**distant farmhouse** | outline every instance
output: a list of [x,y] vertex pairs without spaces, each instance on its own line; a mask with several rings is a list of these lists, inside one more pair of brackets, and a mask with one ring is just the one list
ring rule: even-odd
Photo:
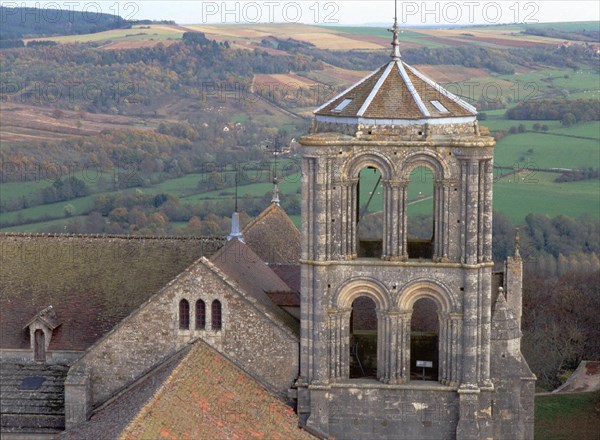
[[[315,111],[312,132],[299,140],[302,155],[302,225],[300,233],[279,204],[275,190],[272,205],[241,231],[235,213],[229,239],[1,234],[2,288],[0,297],[2,438],[125,439],[183,438],[198,439],[240,438],[291,439],[533,439],[534,378],[520,352],[522,264],[518,248],[499,274],[492,271],[492,167],[494,140],[478,126],[475,109],[402,61],[395,23],[390,61]],[[407,221],[407,190],[412,170],[423,165],[433,172],[433,236],[427,240],[412,240]],[[364,168],[379,171],[383,195],[382,231],[378,237],[365,239],[360,233],[360,187]]]

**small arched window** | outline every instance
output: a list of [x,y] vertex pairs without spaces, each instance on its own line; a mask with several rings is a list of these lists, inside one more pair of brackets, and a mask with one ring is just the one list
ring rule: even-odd
[[212,301],[212,330],[221,330],[222,326],[221,301],[217,300]]
[[206,325],[206,309],[205,302],[201,299],[196,302],[196,329],[200,330],[204,330]]
[[182,299],[179,304],[179,329],[189,330],[189,325],[190,319],[189,314],[190,310],[189,303],[186,299]]

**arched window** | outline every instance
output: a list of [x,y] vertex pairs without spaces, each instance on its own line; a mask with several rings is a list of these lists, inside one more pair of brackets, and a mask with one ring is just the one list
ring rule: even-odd
[[378,323],[375,303],[371,298],[364,296],[360,296],[353,301],[350,322],[350,365],[349,378],[356,378],[368,377],[377,378],[377,333]]
[[385,222],[383,210],[384,192],[382,181],[382,175],[380,171],[373,167],[366,167],[361,170],[359,174],[359,180],[357,185],[356,206],[357,244],[357,254],[359,258],[381,258],[383,251],[384,223]]
[[200,330],[204,330],[206,325],[206,308],[205,303],[203,300],[199,299],[196,303],[196,329]]
[[438,306],[432,299],[426,298],[421,298],[414,303],[411,321],[410,366],[411,376],[411,380],[438,380],[439,361],[438,335],[439,337]]
[[221,330],[222,326],[221,301],[217,300],[212,301],[212,314],[211,312],[212,320],[212,330]]
[[408,187],[407,208],[407,249],[409,258],[418,258],[429,259],[433,258],[434,220],[434,186],[433,182],[434,178],[432,171],[427,167],[423,166],[418,166],[411,173]]
[[189,329],[190,318],[189,314],[190,310],[189,303],[186,299],[182,299],[179,304],[179,328],[185,330]]

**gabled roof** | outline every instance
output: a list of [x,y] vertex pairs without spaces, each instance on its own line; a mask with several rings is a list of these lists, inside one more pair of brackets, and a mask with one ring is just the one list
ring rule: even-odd
[[98,439],[119,439],[127,427],[137,416],[143,408],[165,383],[174,370],[189,353],[192,346],[187,344],[180,350],[162,362],[106,403],[94,411],[90,419],[60,434],[59,438],[65,440]]
[[28,321],[24,328],[28,328],[30,325],[36,321],[39,321],[45,325],[51,330],[53,330],[58,327],[60,323],[56,314],[52,306],[52,304],[36,314],[33,318]]
[[392,60],[314,111],[318,121],[361,122],[395,124],[400,124],[404,121],[443,122],[453,122],[458,118],[467,118],[474,119],[477,113],[475,108],[441,87],[414,68],[399,59]]
[[298,428],[298,420],[293,410],[278,399],[233,363],[199,339],[189,353],[174,370],[164,384],[129,425],[120,438],[125,439],[185,438],[196,439],[237,439],[260,438],[272,440],[303,439],[313,439],[311,435]]
[[270,268],[249,246],[235,238],[233,238],[211,258],[211,262],[239,286],[242,290],[250,295],[276,316],[297,335],[299,329],[298,322],[292,317],[281,309],[272,301],[267,292],[293,293],[292,289],[282,280]]
[[298,229],[289,217],[283,208],[273,203],[244,228],[243,234],[245,243],[264,261],[269,264],[299,264],[301,249],[301,236]]
[[212,255],[223,243],[225,239],[185,238],[154,238],[150,237],[0,234],[0,348],[30,349],[29,332],[23,328],[41,310],[52,304],[54,311],[62,324],[54,329],[48,350],[85,350],[97,340],[200,257]]

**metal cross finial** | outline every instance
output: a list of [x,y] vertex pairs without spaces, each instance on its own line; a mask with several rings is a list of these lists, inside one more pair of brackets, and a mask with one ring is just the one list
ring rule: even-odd
[[393,50],[390,55],[393,60],[400,60],[401,56],[399,46],[399,38],[398,38],[400,30],[399,29],[398,23],[397,4],[397,0],[395,0],[395,9],[394,24],[392,28],[387,30],[393,34],[393,39],[391,45],[393,46]]

